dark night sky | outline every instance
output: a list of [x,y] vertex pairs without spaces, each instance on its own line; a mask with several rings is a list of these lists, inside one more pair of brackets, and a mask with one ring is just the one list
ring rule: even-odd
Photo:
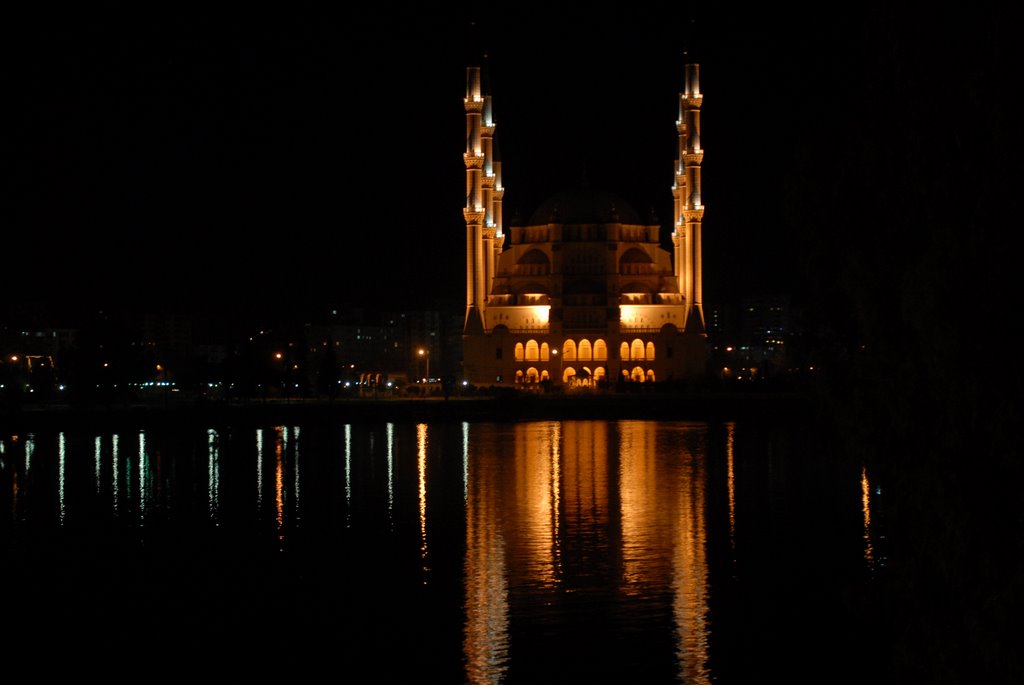
[[[42,303],[57,311],[124,306],[213,311],[294,311],[325,305],[400,306],[412,282],[412,306],[463,297],[463,93],[468,13],[459,10],[409,9],[384,4],[362,11],[248,10],[235,14],[166,9],[28,18],[12,27],[18,37],[8,61],[6,97],[13,124],[13,222],[0,286],[18,302]],[[775,10],[737,17],[696,12],[696,39],[686,40],[692,10],[683,4],[656,11],[638,3],[609,13],[586,14],[555,3],[538,8],[516,4],[477,18],[490,61],[500,148],[504,164],[507,218],[529,214],[548,195],[578,182],[585,169],[590,185],[621,194],[643,215],[653,208],[663,223],[669,222],[677,94],[681,86],[684,47],[700,55],[704,106],[705,300],[713,301],[753,292],[799,291],[801,235],[791,224],[792,204],[814,163],[831,158],[830,147],[845,145],[858,79],[860,17],[810,18]]]

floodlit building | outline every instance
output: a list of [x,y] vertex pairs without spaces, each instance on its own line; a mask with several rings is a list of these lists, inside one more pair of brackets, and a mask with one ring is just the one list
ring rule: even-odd
[[466,309],[464,331],[464,375],[471,383],[482,385],[592,387],[607,383],[643,383],[691,378],[705,371],[706,335],[702,304],[701,226],[704,210],[701,198],[700,110],[702,102],[698,64],[685,64],[683,89],[679,96],[678,145],[675,170],[672,251],[662,248],[659,238],[660,226],[654,218],[645,220],[617,195],[586,189],[559,192],[546,201],[523,224],[510,227],[506,235],[502,214],[503,188],[500,160],[496,159],[491,95],[483,92],[480,67],[467,68],[466,113]]

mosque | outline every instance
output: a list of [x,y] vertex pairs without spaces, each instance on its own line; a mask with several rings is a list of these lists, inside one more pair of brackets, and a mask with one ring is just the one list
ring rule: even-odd
[[609,383],[645,383],[693,378],[705,371],[706,335],[702,301],[701,236],[702,230],[700,112],[702,102],[698,63],[684,66],[684,87],[679,96],[678,143],[675,170],[672,251],[662,248],[659,237],[660,226],[655,219],[644,220],[617,195],[586,189],[565,190],[550,197],[525,221],[517,221],[506,234],[502,215],[503,187],[500,160],[496,159],[494,123],[491,94],[483,92],[480,66],[467,68],[466,111],[466,311],[463,338],[465,379],[478,386],[593,388]]

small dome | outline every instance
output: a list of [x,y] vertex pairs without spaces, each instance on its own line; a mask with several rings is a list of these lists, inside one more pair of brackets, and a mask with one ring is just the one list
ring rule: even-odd
[[618,223],[638,225],[644,225],[635,211],[625,200],[614,194],[588,189],[576,189],[559,193],[546,200],[531,216],[527,225],[534,226],[552,223],[567,224],[599,224]]

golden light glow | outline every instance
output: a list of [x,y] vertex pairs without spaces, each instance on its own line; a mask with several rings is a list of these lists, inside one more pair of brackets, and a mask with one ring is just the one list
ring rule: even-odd
[[418,475],[419,509],[421,547],[421,558],[423,562],[423,569],[426,573],[429,569],[426,562],[428,549],[427,542],[426,527],[427,505],[426,498],[427,488],[426,477],[427,425],[422,423],[416,425],[417,433],[417,463]]
[[736,561],[735,556],[735,489],[734,466],[734,443],[735,423],[728,423],[726,426],[727,434],[726,445],[727,467],[727,480],[729,511],[730,533],[730,546],[733,552],[733,564]]
[[874,564],[874,552],[871,534],[870,484],[866,472],[866,466],[862,466],[861,479],[862,501],[864,556],[865,560],[871,569]]
[[704,453],[686,455],[689,466],[678,473],[681,480],[674,489],[677,494],[676,515],[677,524],[673,580],[675,617],[678,640],[677,653],[681,682],[705,684],[710,683],[709,661],[708,596],[708,570],[706,554],[706,518]]
[[645,589],[644,585],[661,572],[657,562],[671,547],[672,541],[662,534],[657,522],[662,515],[658,508],[659,503],[654,448],[655,424],[643,422],[624,422],[619,429],[619,478],[622,536],[622,554],[624,589],[628,594],[642,594]]
[[275,442],[275,488],[276,522],[279,533],[283,529],[284,517],[284,455],[282,431],[282,427],[276,427],[277,439]]
[[[690,683],[710,684],[708,608],[706,427],[666,426],[657,422],[622,422],[613,430],[606,424],[584,421],[518,423],[509,429],[484,426],[468,441],[464,430],[464,450],[468,453],[466,515],[464,659],[467,683],[501,683],[508,669],[510,609],[510,587],[556,602],[574,587],[566,585],[561,559],[597,558],[607,550],[621,564],[621,588],[634,603],[657,602],[671,594],[679,680]],[[609,438],[618,435],[619,445],[609,445]]]
[[464,448],[467,452],[467,481],[465,591],[466,620],[464,625],[463,646],[467,683],[480,685],[502,682],[507,669],[509,642],[509,573],[504,532],[503,469],[495,467],[510,455],[488,450],[474,453],[470,462],[468,434],[464,423]]
[[554,503],[559,491],[559,486],[553,483],[554,470],[559,462],[557,442],[559,438],[560,425],[556,422],[533,424],[517,424],[515,431],[515,442],[516,452],[515,463],[517,527],[528,535],[521,540],[519,552],[527,566],[526,572],[532,581],[549,586],[557,584],[560,575],[557,570],[556,554],[559,544],[559,531],[560,519]]

